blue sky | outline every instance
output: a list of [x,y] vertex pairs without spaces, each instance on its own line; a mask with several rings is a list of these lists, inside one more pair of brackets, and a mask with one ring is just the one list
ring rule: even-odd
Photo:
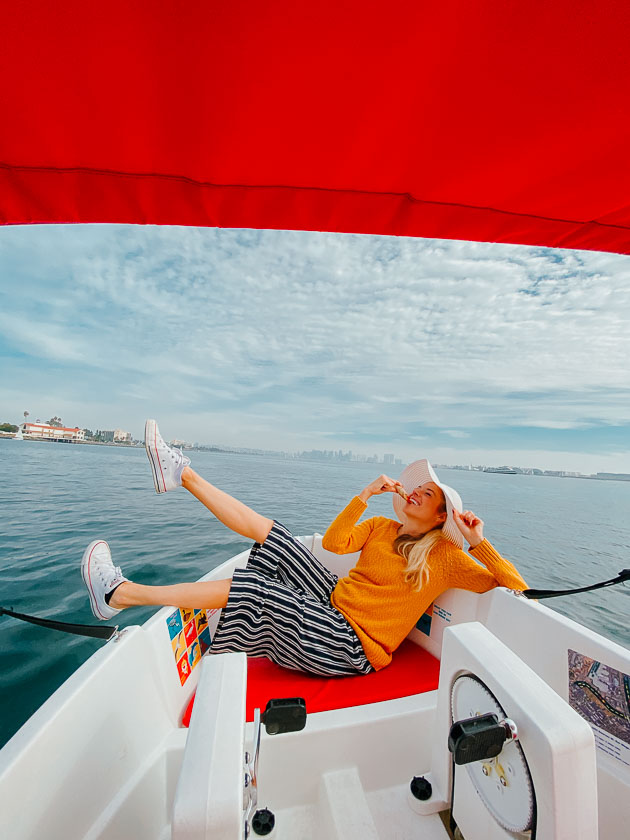
[[0,230],[0,358],[2,366],[0,421],[18,422],[26,408],[33,419],[60,415],[66,424],[92,428],[122,428],[141,438],[146,416],[156,417],[166,438],[291,451],[314,448],[347,449],[366,454],[391,452],[406,461],[425,456],[438,463],[510,464],[567,470],[630,472],[630,257],[609,254],[437,240],[299,232],[95,225],[7,227]]

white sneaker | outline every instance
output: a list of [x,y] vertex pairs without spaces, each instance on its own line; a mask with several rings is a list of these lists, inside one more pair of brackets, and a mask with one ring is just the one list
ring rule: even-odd
[[113,567],[109,545],[104,540],[94,540],[85,550],[81,564],[81,575],[90,595],[90,606],[95,617],[101,620],[109,619],[122,611],[109,606],[104,597],[114,590],[119,584],[128,580],[122,573],[120,567]]
[[156,493],[160,494],[179,487],[182,483],[181,476],[183,469],[191,463],[189,458],[183,455],[181,450],[168,446],[161,436],[155,419],[148,419],[145,424],[145,446],[152,470]]

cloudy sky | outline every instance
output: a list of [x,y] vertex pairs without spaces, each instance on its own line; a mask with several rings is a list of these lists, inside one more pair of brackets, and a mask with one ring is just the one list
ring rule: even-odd
[[0,230],[0,358],[2,366],[0,421],[18,422],[27,408],[32,420],[60,415],[65,424],[91,428],[122,428],[141,438],[145,416],[156,417],[166,438],[291,451],[314,448],[347,450],[367,454],[391,452],[405,461],[425,456],[438,463],[510,464],[551,469],[630,472],[630,257],[589,252],[421,239],[295,232],[86,225],[7,227]]

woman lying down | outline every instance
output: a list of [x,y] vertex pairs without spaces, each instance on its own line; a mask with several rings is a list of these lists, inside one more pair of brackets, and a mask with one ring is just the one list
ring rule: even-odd
[[[321,544],[336,555],[361,551],[357,565],[342,579],[333,574],[279,522],[263,516],[203,479],[190,466],[190,459],[164,442],[154,420],[146,421],[145,442],[157,494],[184,487],[232,531],[254,541],[246,567],[235,570],[229,579],[151,586],[129,581],[113,563],[108,544],[101,539],[90,543],[83,556],[81,569],[94,615],[103,621],[132,606],[161,605],[203,609],[222,608],[210,653],[237,652],[266,657],[281,666],[321,675],[355,675],[383,669],[428,606],[446,589],[458,588],[480,593],[499,586],[522,590],[528,587],[514,566],[500,555],[483,536],[483,521],[470,511],[463,511],[459,493],[441,482],[427,460],[419,460],[407,466],[397,481],[382,474],[354,497],[328,528]],[[379,516],[359,522],[372,496],[391,492],[397,520]],[[463,551],[464,539],[469,543],[469,554]]]

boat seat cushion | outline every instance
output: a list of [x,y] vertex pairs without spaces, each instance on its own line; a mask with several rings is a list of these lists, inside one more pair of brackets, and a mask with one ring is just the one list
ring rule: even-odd
[[[264,658],[248,657],[247,682],[246,721],[252,721],[254,709],[259,707],[263,712],[270,698],[301,697],[305,698],[307,713],[319,712],[361,705],[398,698],[433,690],[438,688],[440,662],[424,649],[409,640],[405,640],[397,650],[390,665],[381,670],[364,675],[341,677],[322,677],[291,670],[279,666]],[[194,701],[194,694],[184,713],[182,724],[185,728],[189,723]]]

